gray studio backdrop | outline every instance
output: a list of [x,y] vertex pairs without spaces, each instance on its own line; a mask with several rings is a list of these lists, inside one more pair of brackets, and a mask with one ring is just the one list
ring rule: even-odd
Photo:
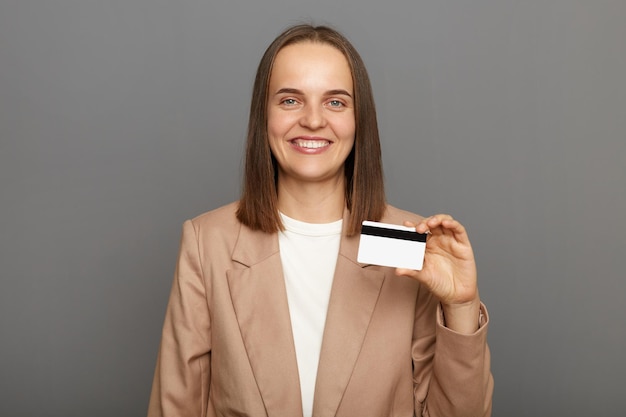
[[287,25],[302,21],[332,24],[353,40],[369,68],[378,107],[389,201],[396,205],[423,214],[450,212],[467,226],[478,258],[481,294],[491,313],[490,341],[496,385],[494,416],[623,416],[626,339],[626,244],[626,2],[619,0],[327,1],[268,0],[263,2],[168,0],[1,0],[0,11],[0,416],[138,416],[145,414],[165,307],[174,269],[182,221],[238,198],[250,90],[255,69],[264,47]]

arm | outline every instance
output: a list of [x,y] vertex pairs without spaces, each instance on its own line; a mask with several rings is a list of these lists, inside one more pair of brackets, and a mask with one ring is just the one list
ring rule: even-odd
[[422,284],[417,303],[413,349],[416,413],[426,416],[489,416],[491,412],[493,381],[490,371],[490,356],[486,339],[488,320],[487,312],[480,302],[476,280],[476,269],[472,250],[464,227],[457,221],[446,215],[438,215],[427,218],[416,224],[407,222],[406,225],[415,226],[419,233],[430,232],[427,243],[423,270],[419,271],[396,269],[397,274],[411,277]]
[[197,236],[191,221],[186,221],[184,225],[177,267],[167,309],[148,411],[148,417],[173,416],[202,416],[206,415],[210,376],[211,327],[201,263],[199,257]]
[[490,354],[487,344],[488,314],[482,305],[483,319],[480,329],[476,333],[468,335],[455,332],[444,326],[440,307],[438,310],[437,339],[433,364],[433,373],[426,401],[425,416],[490,416],[492,408],[493,379],[490,370]]

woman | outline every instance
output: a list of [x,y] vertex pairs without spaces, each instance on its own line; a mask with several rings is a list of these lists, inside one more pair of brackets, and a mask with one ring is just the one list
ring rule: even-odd
[[[270,45],[260,63],[254,85],[248,133],[244,189],[240,200],[184,223],[179,260],[165,320],[148,416],[461,416],[490,416],[493,385],[486,337],[488,317],[478,295],[475,262],[465,228],[450,216],[442,214],[424,218],[385,204],[380,149],[372,92],[363,62],[349,41],[330,28],[301,25],[287,29]],[[418,271],[360,264],[356,261],[360,225],[363,220],[402,223],[428,235],[423,269]]]

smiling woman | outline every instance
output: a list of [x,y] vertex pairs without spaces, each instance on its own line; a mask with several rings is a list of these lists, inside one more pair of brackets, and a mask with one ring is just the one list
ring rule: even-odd
[[[244,189],[240,200],[185,221],[178,263],[166,315],[148,416],[272,416],[490,416],[493,386],[487,342],[488,314],[479,297],[473,252],[464,227],[448,215],[440,214],[426,218],[389,206],[385,200],[379,139],[371,88],[363,62],[351,44],[333,28],[300,25],[283,32],[268,48],[259,64],[252,97],[248,135]],[[429,232],[421,271],[357,263],[358,233],[363,220],[403,223],[421,233]]]

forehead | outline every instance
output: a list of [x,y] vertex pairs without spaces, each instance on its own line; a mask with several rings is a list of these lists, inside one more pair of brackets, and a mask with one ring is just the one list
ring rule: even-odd
[[270,79],[270,83],[284,81],[288,80],[295,81],[308,77],[312,77],[334,79],[338,82],[347,82],[352,83],[352,74],[348,61],[342,52],[338,49],[330,44],[317,42],[306,41],[285,46],[276,55],[272,69]]

